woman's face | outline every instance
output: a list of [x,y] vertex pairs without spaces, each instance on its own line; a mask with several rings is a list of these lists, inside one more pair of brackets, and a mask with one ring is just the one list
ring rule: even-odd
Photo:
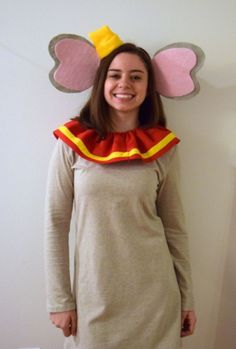
[[104,86],[104,96],[106,101],[111,108],[111,112],[128,113],[138,113],[140,105],[142,104],[146,96],[148,81],[148,74],[145,65],[138,55],[130,53],[124,52],[115,56],[108,69],[107,75]]

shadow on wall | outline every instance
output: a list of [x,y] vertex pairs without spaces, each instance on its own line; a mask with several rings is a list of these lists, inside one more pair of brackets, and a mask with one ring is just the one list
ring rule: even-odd
[[229,234],[228,245],[226,255],[222,290],[221,297],[218,320],[216,331],[215,349],[220,349],[224,348],[231,349],[235,349],[236,337],[236,288],[235,257],[236,235],[235,233],[236,227],[236,169],[235,167],[234,174],[235,172],[234,194],[232,206],[231,217],[229,229],[230,229]]
[[195,144],[194,140],[200,144],[204,143],[207,148],[218,149],[223,153],[225,150],[230,156],[234,154],[236,159],[236,105],[235,101],[236,97],[236,86],[234,85],[226,86],[218,88],[201,79],[198,79],[201,87],[200,93],[192,98],[181,101],[177,101],[163,98],[164,105],[167,115],[168,125],[175,129],[180,136],[183,135],[184,142],[187,142],[190,147]]
[[[230,86],[218,89],[210,85],[203,81],[200,81],[203,92],[200,99],[204,106],[195,108],[200,108],[201,112],[199,116],[200,123],[196,127],[200,142],[200,148],[205,155],[205,159],[209,161],[208,177],[206,173],[208,187],[214,183],[217,192],[221,199],[215,197],[215,201],[211,202],[211,207],[214,213],[222,211],[223,216],[225,211],[224,206],[228,206],[229,210],[227,215],[229,220],[225,233],[221,233],[228,238],[226,245],[225,258],[221,262],[223,265],[223,272],[222,287],[219,300],[219,309],[216,321],[216,330],[213,349],[235,349],[236,337],[236,275],[235,271],[236,267],[236,257],[235,253],[236,239],[236,139],[236,105],[235,101],[236,95],[236,86]],[[231,185],[232,190],[231,203],[221,201],[224,196],[224,184],[221,179],[226,178],[227,168],[229,172],[233,171],[235,178]],[[217,178],[221,188],[213,182]],[[214,204],[219,205],[218,209],[214,208]],[[234,164],[235,169],[231,169]],[[206,162],[205,167],[208,168]],[[213,193],[213,189],[209,192]]]
[[[232,164],[234,156],[236,164],[236,86],[230,86],[218,88],[200,79],[201,91],[197,96],[188,101],[168,101],[166,105],[168,120],[175,131],[182,139],[181,150],[181,171],[184,175],[182,188],[185,211],[191,234],[192,248],[191,252],[192,262],[197,287],[195,292],[198,305],[198,323],[196,333],[191,341],[185,341],[184,348],[235,349],[236,337],[236,315],[235,311],[236,299],[236,280],[235,269],[236,257],[235,253],[236,239],[235,235],[236,223],[236,181],[233,176],[236,172]],[[201,258],[198,257],[201,250]]]
[[[200,80],[201,90],[199,95],[190,100],[192,111],[195,116],[197,116],[197,121],[194,126],[194,131],[195,135],[200,136],[199,140],[206,142],[209,146],[212,141],[217,146],[225,145],[234,147],[236,153],[236,111],[236,102],[235,104],[236,88],[234,85],[220,88],[217,88],[209,84],[205,80]],[[186,125],[188,126],[188,122],[192,124],[192,118],[188,114],[185,118]],[[183,109],[186,109],[185,105]],[[227,144],[223,143],[227,142]],[[184,102],[185,103],[189,101]]]

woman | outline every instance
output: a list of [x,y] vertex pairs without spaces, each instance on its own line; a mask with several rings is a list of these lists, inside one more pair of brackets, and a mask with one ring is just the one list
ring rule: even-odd
[[[146,51],[131,44],[123,44],[101,60],[90,99],[81,112],[80,116],[56,131],[55,135],[59,138],[50,165],[47,195],[46,220],[46,252],[48,295],[48,308],[52,322],[61,329],[66,337],[72,336],[67,341],[66,348],[81,349],[175,349],[180,348],[180,337],[193,334],[196,319],[193,309],[192,288],[186,235],[183,224],[183,215],[178,189],[178,177],[176,147],[178,140],[171,132],[165,129],[165,119],[160,98],[155,91],[151,60]],[[73,206],[76,229],[75,264],[73,293],[70,286],[69,267],[68,236]]]

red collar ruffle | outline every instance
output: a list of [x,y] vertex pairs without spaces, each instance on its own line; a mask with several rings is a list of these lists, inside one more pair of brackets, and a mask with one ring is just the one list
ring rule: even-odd
[[168,151],[180,141],[172,132],[165,128],[158,126],[146,129],[140,128],[125,132],[112,132],[107,135],[105,139],[99,138],[98,133],[93,129],[86,129],[78,120],[73,120],[68,122],[54,131],[54,135],[59,138],[64,142],[83,158],[100,164],[106,164],[124,161],[139,159],[145,162],[149,162],[158,158]]

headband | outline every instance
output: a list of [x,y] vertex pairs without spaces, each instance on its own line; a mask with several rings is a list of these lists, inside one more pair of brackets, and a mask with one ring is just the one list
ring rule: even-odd
[[[58,89],[64,92],[81,92],[89,88],[93,85],[94,79],[101,59],[107,56],[115,49],[124,43],[117,34],[113,33],[108,26],[104,26],[94,32],[89,33],[89,37],[94,44],[81,36],[70,34],[61,34],[53,37],[49,44],[49,51],[55,62],[54,68],[50,71],[49,76],[51,83]],[[162,48],[155,53],[152,59],[153,68],[155,77],[156,91],[164,97],[180,99],[184,97],[192,96],[199,92],[200,87],[196,77],[196,73],[203,64],[205,56],[201,48],[193,44],[180,42],[169,45]]]

